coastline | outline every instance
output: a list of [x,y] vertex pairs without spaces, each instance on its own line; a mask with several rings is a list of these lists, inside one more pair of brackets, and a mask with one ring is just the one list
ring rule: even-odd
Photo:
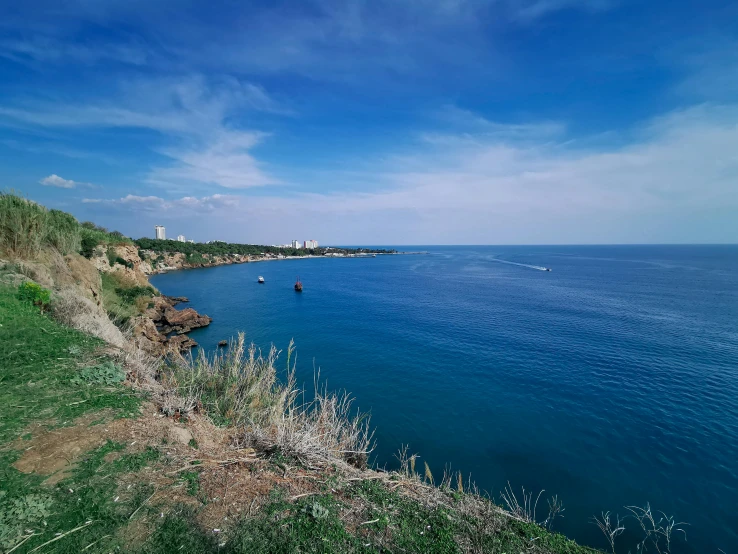
[[244,259],[234,259],[217,257],[210,263],[205,264],[201,263],[192,264],[185,261],[180,262],[176,265],[171,266],[153,267],[149,264],[149,268],[144,268],[145,275],[153,275],[166,273],[178,270],[195,269],[206,268],[225,265],[238,265],[251,263],[294,260],[311,259],[370,258],[381,256],[414,255],[424,255],[429,253],[426,251],[418,251],[416,252],[381,252],[370,254],[340,254],[293,256],[287,256],[279,257],[275,256],[247,257]]

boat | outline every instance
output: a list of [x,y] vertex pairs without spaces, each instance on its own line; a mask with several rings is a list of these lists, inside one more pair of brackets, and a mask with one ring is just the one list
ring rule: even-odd
[[549,268],[545,268],[545,272],[546,271],[550,272],[552,270]]
[[263,276],[259,276],[258,278],[258,282],[262,284],[265,282],[265,281]]
[[294,286],[295,291],[298,292],[302,292],[303,288],[303,286],[299,278],[299,276]]

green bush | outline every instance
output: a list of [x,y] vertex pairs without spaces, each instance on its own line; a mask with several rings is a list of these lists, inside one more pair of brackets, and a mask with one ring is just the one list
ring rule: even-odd
[[116,232],[111,233],[101,227],[89,228],[89,222],[85,222],[80,228],[80,232],[83,242],[86,238],[88,244],[95,244],[92,248],[99,244],[109,246],[132,244],[132,240],[125,237],[120,233]]
[[26,301],[38,306],[43,310],[50,303],[50,291],[33,282],[25,282],[20,285],[18,289],[18,296],[22,301]]
[[126,288],[116,287],[115,290],[116,294],[124,301],[129,304],[133,304],[138,297],[143,296],[152,296],[156,295],[156,291],[153,287],[147,286],[136,286],[134,287]]
[[82,233],[80,253],[88,259],[92,258],[95,248],[99,242],[94,237],[88,234]]

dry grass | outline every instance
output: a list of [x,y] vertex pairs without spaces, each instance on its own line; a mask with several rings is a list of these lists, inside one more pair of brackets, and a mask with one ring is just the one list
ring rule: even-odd
[[217,423],[234,425],[240,431],[243,443],[266,452],[280,452],[284,455],[294,457],[306,465],[313,466],[339,461],[363,468],[373,447],[373,434],[369,426],[369,417],[353,409],[351,396],[344,394],[330,393],[316,383],[313,399],[306,402],[295,384],[295,367],[291,363],[293,348],[291,343],[287,351],[287,362],[284,378],[280,380],[276,364],[280,353],[273,346],[265,356],[252,345],[246,348],[243,334],[239,334],[226,351],[209,357],[202,353],[196,358],[179,357],[164,373],[162,380],[168,391],[165,397],[165,410],[185,415],[196,408],[204,411]]
[[125,347],[127,343],[119,328],[111,321],[102,309],[89,299],[83,296],[75,288],[65,288],[55,292],[51,305],[51,313],[56,320],[65,325],[99,338],[110,344],[121,348]]

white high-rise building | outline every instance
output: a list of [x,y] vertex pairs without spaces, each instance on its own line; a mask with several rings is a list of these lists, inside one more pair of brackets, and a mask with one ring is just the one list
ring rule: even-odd
[[184,235],[178,235],[177,237],[177,241],[180,242],[186,242],[186,240]]
[[157,225],[155,228],[156,239],[159,240],[166,240],[165,228],[164,226]]
[[296,240],[292,240],[292,248],[299,249],[301,246],[299,241],[295,239]]
[[318,242],[314,240],[308,240],[304,242],[304,248],[309,249],[314,249],[318,247]]

